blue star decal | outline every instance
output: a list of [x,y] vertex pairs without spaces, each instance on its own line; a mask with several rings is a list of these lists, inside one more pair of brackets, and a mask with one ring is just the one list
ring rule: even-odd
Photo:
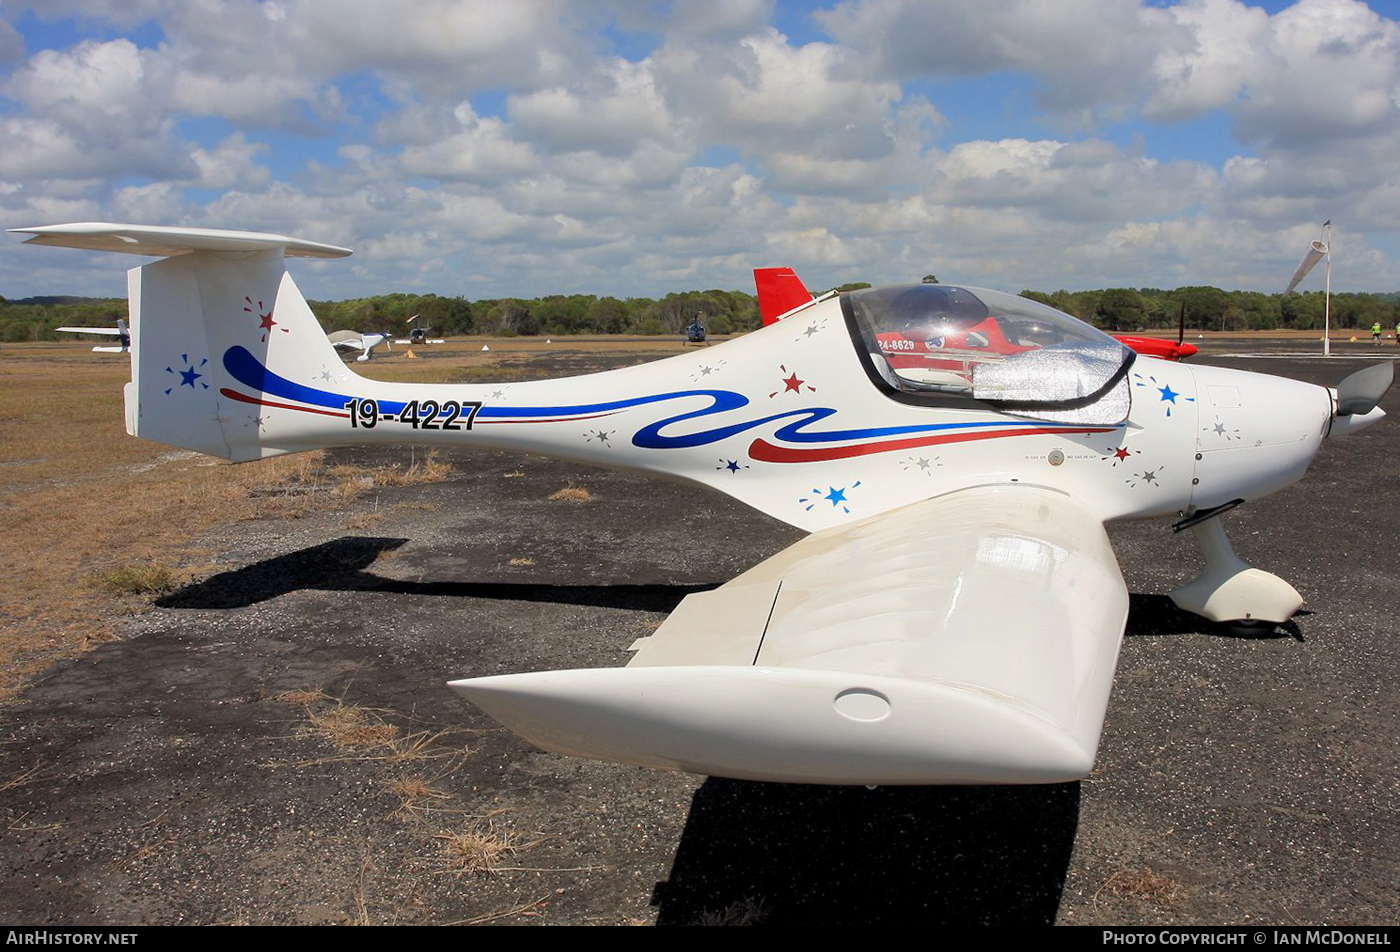
[[804,505],[805,511],[809,511],[823,500],[830,502],[833,508],[839,508],[844,512],[849,513],[848,501],[846,495],[847,491],[852,491],[861,486],[861,481],[857,480],[848,487],[837,488],[829,486],[828,491],[824,493],[818,488],[813,488],[811,496],[799,498],[799,503]]
[[726,468],[731,472],[738,472],[740,467],[737,461],[731,460],[726,462]]
[[1171,417],[1173,407],[1178,405],[1176,398],[1180,397],[1185,402],[1195,402],[1195,398],[1185,396],[1180,392],[1174,391],[1169,384],[1161,384],[1152,374],[1145,377],[1139,373],[1134,373],[1134,386],[1141,388],[1156,389],[1159,394],[1159,404],[1165,404],[1166,417]]
[[[181,359],[185,367],[178,371],[170,366],[165,367],[165,372],[173,376],[177,374],[181,378],[178,384],[172,383],[171,387],[165,389],[164,392],[167,396],[179,387],[188,386],[193,390],[203,389],[208,390],[210,385],[202,380],[204,374],[199,373],[187,354],[182,354]],[[208,358],[203,358],[197,367],[202,368],[209,363]],[[199,381],[198,388],[195,381]]]

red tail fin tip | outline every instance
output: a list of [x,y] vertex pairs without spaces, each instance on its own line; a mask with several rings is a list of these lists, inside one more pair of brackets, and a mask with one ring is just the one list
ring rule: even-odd
[[761,319],[764,326],[774,323],[783,315],[797,307],[810,302],[813,298],[792,269],[787,267],[753,269]]

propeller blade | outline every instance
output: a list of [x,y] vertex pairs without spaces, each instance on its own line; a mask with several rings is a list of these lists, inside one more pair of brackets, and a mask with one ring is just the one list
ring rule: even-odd
[[1343,379],[1337,386],[1337,416],[1346,416],[1356,414],[1366,414],[1372,411],[1391,385],[1394,378],[1394,361],[1386,361],[1353,373]]
[[1183,297],[1180,307],[1179,314],[1179,323],[1178,346],[1184,342],[1185,324],[1185,301]]

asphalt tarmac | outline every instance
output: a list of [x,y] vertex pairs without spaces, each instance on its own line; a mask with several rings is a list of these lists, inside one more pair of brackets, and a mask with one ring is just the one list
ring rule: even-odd
[[[1395,687],[1400,664],[1400,393],[1382,402],[1393,418],[1325,446],[1303,483],[1223,517],[1240,556],[1293,582],[1308,602],[1284,628],[1241,636],[1174,609],[1164,593],[1195,575],[1194,546],[1162,521],[1110,528],[1133,603],[1096,769],[1084,782],[1052,786],[846,789],[739,782],[580,761],[535,750],[445,689],[451,678],[549,668],[625,665],[635,638],[650,633],[686,594],[717,585],[799,538],[798,532],[710,491],[509,454],[455,454],[445,483],[377,489],[345,509],[287,522],[239,523],[198,542],[215,553],[220,570],[122,623],[119,639],[46,671],[0,718],[0,920],[19,923],[631,923],[760,922],[764,924],[1112,923],[1369,924],[1400,922],[1400,704]],[[1363,365],[1348,356],[1376,348],[1341,344],[1333,361],[1207,355],[1200,360],[1331,384]],[[340,707],[399,730],[396,746],[337,747],[310,722]],[[488,858],[496,872],[464,869],[465,833]],[[589,503],[547,501],[567,484],[588,488]],[[311,689],[336,699],[305,707],[285,695]],[[343,461],[374,462],[389,450],[337,451]]]

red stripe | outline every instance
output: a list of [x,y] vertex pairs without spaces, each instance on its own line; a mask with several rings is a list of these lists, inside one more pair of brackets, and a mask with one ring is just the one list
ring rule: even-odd
[[1087,434],[1112,432],[1113,428],[1081,428],[1075,429],[1040,427],[1018,429],[942,434],[875,443],[868,443],[849,446],[800,449],[777,446],[761,438],[754,441],[748,449],[750,457],[759,461],[785,463],[827,461],[933,445],[1018,436],[1053,434]]
[[252,404],[319,414],[341,418],[348,418],[348,413],[339,412],[292,405],[250,397],[227,388],[221,388],[221,394],[229,398],[243,402]]

